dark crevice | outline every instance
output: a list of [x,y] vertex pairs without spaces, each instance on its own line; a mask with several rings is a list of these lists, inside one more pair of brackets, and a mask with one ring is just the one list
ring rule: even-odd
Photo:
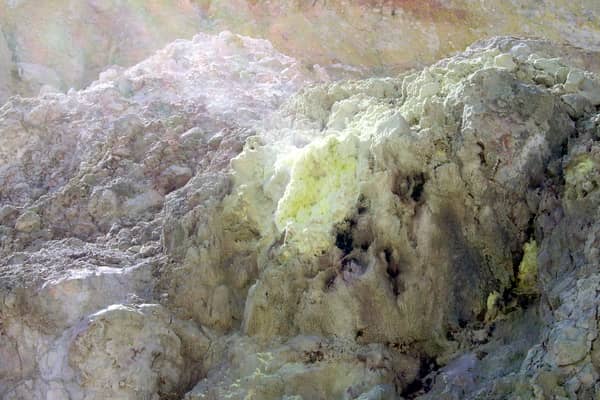
[[484,144],[480,141],[478,141],[477,144],[480,148],[481,150],[478,154],[480,159],[480,163],[483,165],[487,165],[487,161],[485,155],[485,148]]
[[393,260],[391,251],[389,249],[385,249],[384,252],[385,258],[387,263],[387,267],[386,271],[390,278],[394,279],[398,276],[400,271],[399,270],[398,264]]
[[519,268],[520,263],[523,257],[523,253],[522,244],[520,248],[515,249],[517,250],[511,251],[513,271],[513,275],[515,279],[518,274]]
[[392,259],[392,252],[391,250],[386,248],[385,250],[384,248],[384,253],[385,261],[389,264],[391,263]]
[[482,308],[478,314],[476,315],[476,319],[477,321],[482,323],[485,322],[485,318],[487,313],[487,309],[486,308]]
[[368,202],[364,195],[362,193],[359,197],[358,201],[357,210],[358,215],[360,215],[366,213],[368,210]]
[[392,286],[392,291],[396,297],[400,292],[397,278],[400,272],[398,263],[394,260],[392,251],[386,248],[384,251],[384,257],[387,265],[386,270],[389,280]]
[[415,179],[411,193],[411,197],[415,202],[419,202],[421,199],[424,190],[425,178],[423,174],[419,174]]
[[513,304],[513,306],[524,309],[536,302],[539,296],[530,294],[521,294],[517,293],[519,268],[524,255],[523,246],[524,244],[529,242],[535,238],[535,220],[536,216],[535,214],[531,214],[526,228],[524,232],[523,240],[520,248],[512,254],[513,268],[513,278],[511,286],[502,293],[502,298],[501,303],[505,305]]
[[[183,386],[172,391],[167,392],[160,389],[158,391],[158,395],[160,400],[179,400],[184,399],[186,393],[190,392],[195,387],[197,383],[203,376],[197,372],[194,372],[192,378]],[[201,371],[201,366],[197,363],[192,363],[190,366],[188,363],[188,367],[194,370]],[[165,384],[163,378],[161,378],[161,386]]]
[[569,143],[568,139],[566,140],[565,140],[561,143],[560,152],[560,156],[563,157],[567,155],[568,153],[569,147]]
[[424,190],[424,186],[426,179],[425,174],[421,173],[413,176],[408,176],[398,175],[395,177],[393,185],[391,189],[392,193],[403,200],[409,200],[411,199],[415,202],[421,202]]
[[333,275],[327,279],[325,283],[325,287],[326,289],[330,289],[334,287],[335,283],[336,276],[335,274]]
[[528,225],[525,231],[525,242],[529,242],[534,235],[535,229],[534,223],[535,225],[535,215],[532,214],[528,222]]
[[534,239],[535,229],[535,219],[536,215],[532,214],[528,221],[527,227],[524,232],[524,237],[520,247],[512,253],[513,269],[514,282],[513,290],[516,286],[517,277],[519,272],[519,267],[524,255],[523,248],[523,244],[530,242],[533,237]]
[[335,243],[336,247],[343,251],[344,256],[349,254],[353,249],[353,240],[351,231],[347,228],[346,230],[338,231],[336,235],[336,239]]
[[430,376],[432,372],[438,370],[440,366],[436,363],[434,359],[426,358],[422,358],[420,361],[420,366],[417,378],[412,382],[401,392],[401,396],[406,399],[414,399],[430,391],[434,382],[432,377]]

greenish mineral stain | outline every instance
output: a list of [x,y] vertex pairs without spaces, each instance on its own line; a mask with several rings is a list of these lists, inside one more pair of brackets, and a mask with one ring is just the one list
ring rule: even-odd
[[531,240],[530,242],[524,244],[523,250],[525,251],[518,270],[517,283],[517,293],[525,295],[534,295],[538,293],[537,283],[538,267],[537,261],[538,247],[535,240]]

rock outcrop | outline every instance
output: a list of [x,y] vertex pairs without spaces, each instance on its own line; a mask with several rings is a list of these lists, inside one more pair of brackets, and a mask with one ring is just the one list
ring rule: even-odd
[[479,42],[454,57],[398,77],[322,82],[323,74],[277,52],[268,42],[226,33],[176,42],[129,70],[110,69],[88,89],[27,99],[14,98],[0,110],[0,218],[2,262],[0,266],[0,396],[7,399],[332,399],[597,398],[600,393],[598,231],[600,148],[600,54],[546,41],[503,37]]
[[[230,159],[239,153],[254,122],[275,110],[286,97],[311,80],[310,75],[292,59],[276,52],[268,42],[224,33],[218,36],[198,35],[191,41],[176,42],[142,63],[126,71],[108,70],[86,91],[51,94],[29,99],[14,98],[1,109],[0,141],[1,242],[2,332],[0,350],[2,361],[1,398],[145,398],[157,394],[179,393],[202,376],[198,366],[209,343],[198,325],[177,319],[157,303],[161,296],[155,290],[161,269],[168,261],[161,248],[163,209],[167,195],[208,176],[217,191],[227,189],[227,170]],[[95,369],[103,370],[102,376],[96,376]]]

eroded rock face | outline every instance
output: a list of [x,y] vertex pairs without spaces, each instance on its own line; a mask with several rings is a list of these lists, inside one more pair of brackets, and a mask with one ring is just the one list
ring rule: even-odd
[[597,192],[600,85],[598,54],[544,41],[499,38],[477,43],[464,52],[419,71],[392,78],[318,83],[322,75],[275,51],[267,42],[226,33],[175,42],[152,58],[128,70],[110,70],[85,91],[12,100],[2,110],[0,125],[2,255],[1,280],[0,396],[9,399],[69,398],[74,399],[258,399],[533,398],[593,398],[599,394]]
[[[313,333],[358,336],[359,340],[443,346],[445,332],[485,314],[487,296],[494,291],[503,292],[511,285],[514,259],[518,259],[532,214],[525,197],[528,188],[539,185],[548,162],[560,153],[562,143],[576,130],[561,99],[526,81],[520,80],[503,67],[495,67],[499,49],[481,49],[466,61],[456,60],[398,80],[389,79],[314,88],[302,93],[289,110],[299,120],[304,110],[323,105],[322,97],[330,98],[332,104],[317,118],[309,113],[303,123],[317,126],[310,144],[281,153],[286,143],[277,142],[256,148],[252,144],[232,163],[238,191],[227,200],[239,220],[245,216],[260,234],[262,276],[252,290],[246,308],[244,327],[248,333],[265,336]],[[257,204],[260,208],[247,212],[237,204]],[[527,74],[528,61],[523,60],[523,75]],[[252,165],[256,172],[248,174]],[[274,215],[274,221],[264,217]]]
[[[513,327],[522,323],[524,340],[513,336],[505,326],[503,335],[515,340],[514,350],[489,337],[499,311],[538,293],[537,242],[544,241],[536,226],[546,215],[539,208],[541,194],[552,191],[571,193],[572,189],[561,189],[562,165],[580,134],[584,119],[594,115],[594,92],[598,90],[596,75],[580,72],[587,67],[597,70],[592,58],[574,49],[553,47],[543,42],[503,39],[479,44],[460,56],[439,63],[418,73],[396,79],[375,79],[308,88],[286,104],[275,127],[247,141],[244,152],[232,160],[233,187],[217,216],[201,217],[209,227],[193,233],[171,251],[183,260],[182,272],[169,297],[189,317],[220,330],[238,329],[264,343],[295,335],[333,336],[358,343],[385,343],[423,361],[433,359],[445,364],[460,349],[488,346],[468,358],[437,383],[450,396],[460,398],[467,393],[503,396],[503,385],[522,383],[524,393],[538,392],[534,377],[539,369],[554,365],[557,377],[564,373],[559,364],[524,364],[520,378],[502,382],[502,374],[516,373],[527,352],[537,341],[544,342],[536,322],[527,327],[519,315],[511,314]],[[591,339],[574,339],[582,330],[555,334],[559,352],[578,358],[590,353]],[[193,396],[226,396],[200,383]],[[594,163],[583,159],[574,170],[589,175]],[[569,100],[575,96],[587,104],[583,113],[576,111]],[[407,362],[394,369],[400,376],[415,368],[415,362]],[[230,393],[241,398],[254,391],[233,385]],[[481,378],[472,374],[481,365],[492,371],[496,359],[497,369]],[[282,388],[275,393],[257,395],[267,398],[294,394]],[[217,308],[232,321],[210,319]],[[417,392],[412,385],[396,385],[396,391]],[[199,266],[198,281],[192,281],[194,263]],[[584,390],[593,390],[594,374]],[[244,284],[234,283],[238,271]],[[183,217],[192,219],[199,208]],[[262,384],[262,377],[246,377]],[[569,59],[558,58],[563,50]],[[566,173],[570,181],[575,173]]]

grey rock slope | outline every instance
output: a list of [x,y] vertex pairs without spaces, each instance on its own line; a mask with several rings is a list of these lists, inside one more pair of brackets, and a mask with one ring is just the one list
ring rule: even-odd
[[128,70],[110,70],[85,91],[13,99],[0,110],[0,254],[0,397],[8,399],[388,399],[407,398],[462,399],[599,398],[600,386],[598,231],[600,148],[600,55],[540,40],[498,38],[476,43],[461,54],[401,77],[318,83],[316,75],[262,41],[226,33],[175,42],[148,60]]

